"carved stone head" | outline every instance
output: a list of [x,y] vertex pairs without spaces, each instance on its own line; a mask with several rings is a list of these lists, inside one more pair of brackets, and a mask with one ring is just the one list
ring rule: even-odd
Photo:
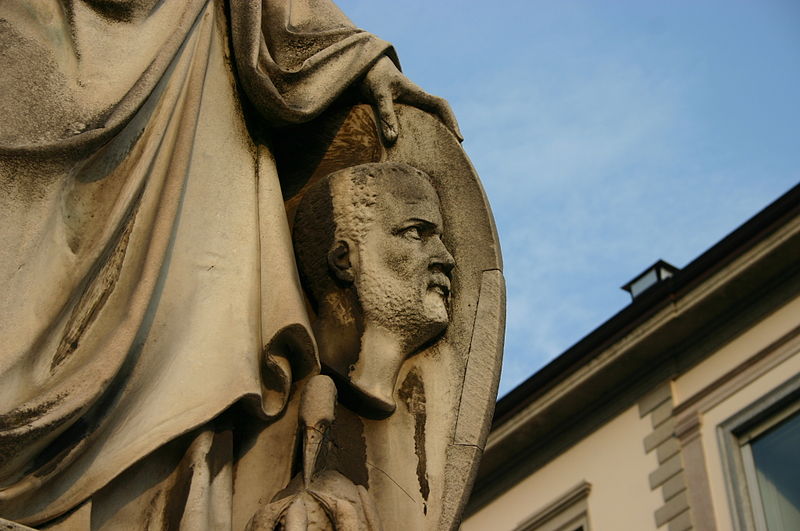
[[441,240],[443,225],[438,196],[426,174],[406,164],[385,162],[359,165],[329,175],[309,189],[299,206],[295,220],[294,241],[301,278],[318,315],[315,329],[323,365],[339,382],[343,398],[364,415],[385,417],[395,410],[393,395],[396,378],[403,360],[443,332],[449,321],[450,274],[455,262]]

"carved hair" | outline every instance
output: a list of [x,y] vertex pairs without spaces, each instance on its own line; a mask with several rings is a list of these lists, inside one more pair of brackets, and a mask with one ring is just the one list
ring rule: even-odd
[[382,162],[357,165],[331,173],[313,185],[302,198],[295,217],[293,236],[296,259],[303,286],[315,310],[324,295],[337,288],[336,280],[329,270],[327,255],[336,241],[349,240],[358,246],[362,243],[368,227],[374,218],[374,207],[378,193],[375,184],[378,179],[402,179],[409,176],[420,176],[431,182],[429,175],[407,164],[394,162]]

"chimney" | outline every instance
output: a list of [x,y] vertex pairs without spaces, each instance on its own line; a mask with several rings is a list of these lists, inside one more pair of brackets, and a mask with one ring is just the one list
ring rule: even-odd
[[633,300],[651,287],[673,276],[679,269],[663,260],[659,260],[633,279],[620,288],[629,292]]

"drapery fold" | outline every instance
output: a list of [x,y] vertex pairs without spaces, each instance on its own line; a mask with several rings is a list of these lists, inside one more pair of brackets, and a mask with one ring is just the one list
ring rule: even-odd
[[231,0],[227,14],[222,1],[184,0],[109,2],[74,0],[0,5],[0,46],[27,46],[28,65],[13,53],[3,56],[0,104],[7,117],[0,126],[0,244],[0,279],[4,293],[0,312],[0,517],[38,525],[77,506],[156,449],[210,421],[238,400],[251,404],[250,412],[262,421],[282,414],[293,382],[319,370],[297,274],[276,171],[268,146],[255,145],[245,126],[229,56],[234,55],[240,86],[270,126],[309,120],[321,112],[390,48],[388,44],[355,28],[331,3],[321,0]]
[[259,111],[274,124],[286,124],[303,122],[314,118],[359,77],[383,54],[387,53],[397,62],[390,45],[368,33],[354,29],[349,20],[331,3],[311,0],[307,3],[293,2],[263,2],[256,0],[231,0],[232,31],[236,60],[242,85]]

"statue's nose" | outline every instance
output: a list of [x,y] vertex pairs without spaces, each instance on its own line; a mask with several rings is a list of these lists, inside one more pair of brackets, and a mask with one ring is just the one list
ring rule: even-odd
[[431,261],[431,268],[437,269],[441,269],[445,274],[449,274],[455,266],[455,262],[453,257],[439,237],[435,238],[436,251],[433,255]]

